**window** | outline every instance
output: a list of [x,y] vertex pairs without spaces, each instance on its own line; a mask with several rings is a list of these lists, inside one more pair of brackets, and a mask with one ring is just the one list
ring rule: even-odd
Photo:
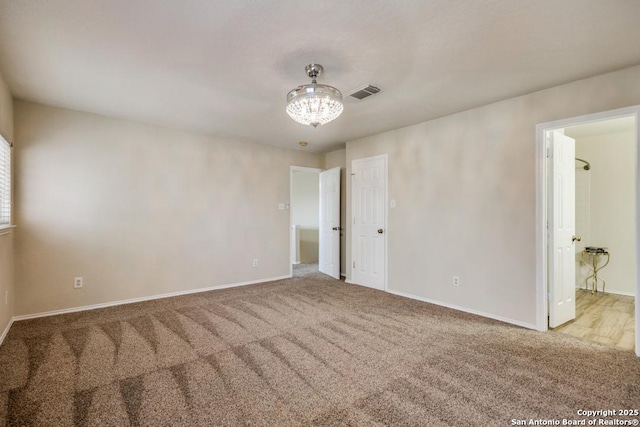
[[0,135],[0,227],[11,225],[11,144]]

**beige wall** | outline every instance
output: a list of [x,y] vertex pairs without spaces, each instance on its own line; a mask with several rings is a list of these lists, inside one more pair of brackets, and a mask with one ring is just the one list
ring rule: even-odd
[[[606,281],[606,291],[634,295],[636,290],[636,239],[635,208],[636,204],[635,165],[636,152],[634,132],[619,132],[615,133],[576,138],[576,157],[582,158],[592,163],[589,172],[582,169],[575,174],[588,174],[590,179],[589,210],[589,230],[582,242],[582,246],[607,246],[611,254],[610,263],[599,272],[599,276]],[[580,287],[584,287],[584,280],[592,271],[582,265],[577,274]],[[576,212],[577,218],[581,212]]]
[[303,228],[317,229],[319,225],[319,172],[314,172],[294,171],[292,180],[291,203],[291,212],[292,224],[301,226]]
[[[321,167],[324,159],[322,155],[220,139],[159,127],[18,101],[14,104],[17,146],[16,215],[19,226],[15,234],[16,266],[16,315],[22,315],[283,276],[289,275],[289,210],[278,210],[278,204],[289,200],[290,165]],[[84,277],[84,289],[73,290],[74,276]],[[259,267],[252,267],[253,258],[259,258]]]
[[[13,303],[14,297],[13,268],[13,232],[8,232],[0,235],[0,338],[3,335],[11,321],[14,311],[14,307]],[[0,134],[5,138],[11,141],[13,140],[13,103],[11,94],[2,76],[0,74]]]
[[331,152],[325,154],[325,169],[331,169],[337,167],[341,167],[340,184],[341,190],[340,197],[340,204],[341,208],[340,217],[341,230],[340,235],[340,275],[346,275],[346,234],[347,220],[346,211],[347,207],[346,192],[346,149],[342,149]]
[[300,246],[299,259],[300,263],[318,263],[319,259],[319,229],[306,229],[304,228],[299,230],[300,242]]
[[[353,160],[385,153],[389,155],[389,199],[397,199],[397,208],[389,210],[388,227],[389,248],[388,263],[388,288],[395,291],[534,327],[536,322],[536,154],[535,124],[633,105],[640,104],[640,66],[578,81],[404,128],[348,142],[346,146],[347,177]],[[350,235],[347,231],[347,266],[351,261]],[[451,285],[453,275],[460,276],[460,286]],[[350,200],[350,181],[347,179],[347,200]],[[352,216],[348,202],[347,218]]]

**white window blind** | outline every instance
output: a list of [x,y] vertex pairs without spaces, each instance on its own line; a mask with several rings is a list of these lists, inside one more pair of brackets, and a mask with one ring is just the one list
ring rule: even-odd
[[11,148],[9,142],[5,140],[1,135],[0,138],[0,226],[5,225],[11,225]]

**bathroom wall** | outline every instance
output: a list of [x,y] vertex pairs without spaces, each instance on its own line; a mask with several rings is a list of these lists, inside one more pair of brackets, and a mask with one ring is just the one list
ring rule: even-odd
[[[584,163],[576,162],[575,175],[575,234],[583,239],[575,242],[575,247],[577,256],[576,261],[581,264],[579,255],[583,251],[585,247],[591,245],[590,232],[591,211],[590,210],[591,186],[591,170],[584,170]],[[577,288],[579,283],[583,283],[577,275],[576,280]]]
[[[608,248],[611,255],[610,263],[599,272],[599,276],[606,281],[606,292],[635,295],[636,270],[635,191],[635,147],[633,130],[595,135],[576,137],[576,157],[585,159],[591,163],[591,169],[587,171],[583,170],[580,163],[576,161],[576,233],[583,237],[582,244],[575,248],[580,251],[586,246],[603,246]],[[576,277],[578,287],[585,287],[585,277],[591,274],[591,270],[583,265],[578,265]]]
[[[576,178],[576,233],[582,236],[581,246],[575,246],[578,252],[586,246],[606,246],[612,256],[609,264],[599,272],[599,276],[606,281],[606,291],[627,295],[635,295],[636,272],[635,223],[635,155],[636,151],[633,130],[604,134],[576,137],[576,157],[584,159],[591,163],[591,169],[585,172],[577,161]],[[576,272],[576,286],[584,288],[586,277],[591,274],[591,268],[579,263]]]
[[299,259],[301,263],[314,263],[318,262],[318,258],[319,236],[318,232],[319,224],[319,172],[312,172],[294,171],[292,181],[291,204],[291,212],[292,224],[299,226],[300,244],[300,250]]

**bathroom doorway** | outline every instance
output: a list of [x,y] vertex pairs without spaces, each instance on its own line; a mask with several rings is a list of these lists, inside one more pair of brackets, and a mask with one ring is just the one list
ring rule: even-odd
[[564,128],[564,135],[575,140],[575,232],[579,239],[575,243],[576,314],[574,320],[557,327],[556,331],[588,339],[623,349],[633,350],[635,342],[634,311],[636,274],[635,203],[635,162],[634,119],[632,115]]
[[[544,182],[538,193],[545,193],[543,213],[542,262],[544,300],[548,300],[545,323],[540,329],[551,328],[556,331],[619,348],[638,351],[638,319],[635,301],[638,290],[637,244],[638,240],[638,187],[637,183],[638,133],[637,129],[638,107],[620,110],[544,124],[538,126],[538,141],[543,147],[541,171]],[[558,147],[568,145],[568,151],[561,151]]]

